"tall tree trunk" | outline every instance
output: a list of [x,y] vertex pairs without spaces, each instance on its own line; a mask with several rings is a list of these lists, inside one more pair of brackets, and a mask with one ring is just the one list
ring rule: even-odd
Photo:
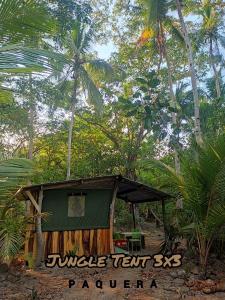
[[28,145],[28,159],[32,160],[33,159],[34,137],[34,127],[35,109],[35,105],[32,93],[32,78],[30,74],[29,78],[30,92],[29,107],[28,124],[29,122],[28,134],[29,138]]
[[67,171],[66,180],[69,180],[71,175],[71,155],[72,141],[72,137],[74,122],[75,109],[77,102],[77,80],[75,77],[74,82],[74,88],[72,100],[71,107],[71,115],[69,127],[68,138],[68,146],[67,163]]
[[177,9],[183,33],[188,56],[189,68],[191,79],[193,93],[194,101],[194,107],[195,127],[195,135],[196,141],[198,145],[202,145],[203,143],[201,128],[200,115],[200,108],[198,92],[197,85],[197,81],[194,64],[193,54],[192,47],[191,43],[183,16],[181,7],[181,3],[180,0],[176,0]]
[[217,98],[220,98],[221,96],[220,82],[217,69],[216,70],[216,66],[214,62],[213,51],[213,43],[211,37],[210,40],[210,50],[209,48],[210,54],[210,63],[214,73],[214,75],[216,90]]
[[29,137],[28,148],[28,159],[32,160],[33,158],[34,139],[34,109],[33,104],[30,108],[29,115],[29,126],[28,133]]
[[[166,46],[164,33],[163,28],[161,22],[160,24],[161,32],[163,40],[164,40],[163,47],[163,54],[166,61],[168,72],[168,80],[170,93],[170,97],[172,101],[172,105],[175,110],[177,106],[176,97],[174,93],[173,86],[172,73],[172,69],[168,55]],[[177,174],[180,174],[180,162],[178,150],[175,145],[174,149],[174,153],[175,169]],[[177,120],[177,115],[175,111],[173,112],[172,113],[172,123],[176,129],[178,127]]]

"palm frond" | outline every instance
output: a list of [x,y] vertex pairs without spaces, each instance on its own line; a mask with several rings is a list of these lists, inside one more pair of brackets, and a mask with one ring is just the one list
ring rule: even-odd
[[53,70],[58,68],[58,69],[62,70],[67,61],[64,55],[59,53],[52,52],[47,50],[29,48],[18,45],[10,45],[4,46],[0,48],[0,72],[5,73],[20,73],[39,72],[43,70],[51,72]]
[[207,222],[205,223],[205,227],[204,229],[206,237],[212,237],[219,233],[219,231],[221,228],[225,223],[225,205],[224,200],[223,202],[219,202],[213,205],[209,212],[208,216],[207,217]]
[[0,104],[7,104],[12,102],[13,100],[13,98],[12,91],[8,89],[1,85],[0,86]]
[[33,165],[31,161],[26,159],[8,159],[10,160],[6,160],[0,161],[0,201],[2,200],[6,200],[11,194],[11,192],[15,192],[22,180],[32,175],[33,171]]
[[167,0],[144,0],[143,3],[145,7],[146,11],[145,14],[147,25],[153,28],[154,28],[158,21],[164,19],[168,9],[168,5]]
[[50,17],[44,4],[36,1],[27,0],[23,1],[13,0],[9,0],[5,1],[0,1],[0,43],[8,42],[15,42],[19,41],[26,40],[34,41],[39,34],[53,33],[56,28],[56,24],[54,20]]
[[23,179],[31,176],[33,172],[33,165],[30,160],[22,159],[10,159],[8,160],[0,161],[0,202],[1,206],[0,227],[0,258],[7,262],[9,262],[12,257],[17,254],[21,247],[23,242],[23,238],[22,234],[24,218],[18,215],[18,210],[16,210],[16,214],[14,216],[15,208],[19,209],[19,203],[12,197],[15,192],[18,188]]
[[73,29],[72,29],[71,33],[71,37],[76,48],[76,49],[80,49],[80,48],[82,41],[85,28],[84,29],[84,24],[77,20],[74,23]]
[[12,179],[17,178],[15,179],[22,178],[23,178],[29,175],[32,171],[32,164],[30,160],[19,158],[21,159],[13,159],[2,161],[0,161],[0,177],[6,177]]
[[0,15],[1,21],[3,21],[8,18],[8,17],[13,15],[13,12],[17,9],[21,7],[21,1],[19,0],[13,0],[9,1],[1,1],[0,6]]
[[80,69],[80,76],[84,90],[86,90],[88,95],[87,99],[88,103],[94,105],[95,108],[98,113],[100,113],[102,109],[103,103],[102,96],[95,84],[85,69],[81,66]]
[[182,46],[185,46],[184,38],[182,33],[180,29],[179,28],[179,24],[170,18],[166,17],[168,18],[165,18],[164,23],[167,30],[167,31],[171,33],[176,40],[180,42]]
[[65,46],[68,50],[68,58],[73,59],[76,53],[78,53],[78,49],[75,42],[73,34],[73,32],[71,32],[67,34],[65,38]]
[[83,52],[83,54],[87,52],[90,48],[93,41],[95,37],[95,33],[93,29],[93,26],[90,26],[88,30],[87,28],[83,33],[82,39],[80,45],[79,49],[82,54]]
[[95,60],[91,60],[86,63],[85,64],[85,69],[89,72],[90,72],[94,75],[99,75],[104,76],[106,80],[109,80],[113,78],[113,69],[110,64],[105,61],[101,59],[93,59]]
[[18,232],[8,229],[10,228],[4,227],[0,232],[0,257],[6,261],[6,262],[10,260],[10,258],[16,255],[19,251],[22,245],[23,241],[22,235],[21,237],[18,233]]

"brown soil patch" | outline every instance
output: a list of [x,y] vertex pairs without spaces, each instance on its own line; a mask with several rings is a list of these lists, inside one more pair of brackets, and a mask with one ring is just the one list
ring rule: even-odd
[[[60,268],[49,269],[44,267],[39,270],[30,270],[26,268],[19,271],[11,271],[11,274],[8,273],[0,274],[0,300],[7,300],[49,299],[60,300],[93,300],[128,299],[153,300],[188,299],[188,300],[195,299],[205,300],[214,299],[225,299],[225,292],[219,292],[209,295],[205,295],[201,289],[195,287],[206,284],[196,280],[197,276],[187,272],[190,262],[185,262],[182,267],[174,269],[153,268],[150,261],[145,269],[137,268],[130,269],[120,268],[116,269],[109,265],[104,269],[94,269]],[[160,243],[163,239],[163,235],[161,230],[157,229],[152,225],[152,230],[147,230],[151,233],[146,236],[146,247],[144,254],[154,254],[158,252]],[[214,273],[214,280],[221,280],[225,279],[225,263],[217,260],[213,266]],[[109,284],[109,279],[118,281],[116,288],[111,288]],[[75,287],[68,288],[68,279],[72,279],[76,281]],[[103,285],[101,290],[95,286],[96,280],[101,280]],[[137,288],[137,280],[143,280],[144,288]],[[89,288],[82,288],[83,280],[87,280]],[[124,280],[129,280],[130,288],[124,288]],[[150,287],[153,279],[156,281],[157,287]],[[195,280],[193,285],[189,284],[191,280]]]

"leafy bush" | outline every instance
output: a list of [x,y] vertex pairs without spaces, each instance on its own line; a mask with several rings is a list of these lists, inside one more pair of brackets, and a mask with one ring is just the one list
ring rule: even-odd
[[190,160],[183,159],[182,164],[182,173],[178,176],[174,169],[163,163],[160,164],[164,171],[166,170],[170,178],[171,183],[175,185],[183,198],[184,202],[183,222],[182,227],[184,233],[190,238],[190,236],[194,236],[198,248],[200,264],[205,274],[211,248],[215,240],[219,235],[225,223],[225,135],[221,135],[213,144],[205,144],[202,148],[198,148],[195,157]]
[[22,183],[23,179],[30,176],[32,173],[32,163],[25,159],[10,159],[8,160],[0,161],[0,260],[4,261],[9,263],[12,258],[19,252],[23,243],[23,238],[25,225],[24,208],[23,204],[14,198],[14,194],[19,187],[19,184]]

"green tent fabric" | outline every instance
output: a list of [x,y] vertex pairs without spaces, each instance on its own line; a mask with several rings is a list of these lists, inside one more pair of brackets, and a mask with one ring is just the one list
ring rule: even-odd
[[[109,214],[112,192],[111,190],[78,190],[74,191],[73,189],[57,189],[45,191],[44,196],[42,207],[42,212],[47,213],[47,218],[42,223],[42,231],[58,231],[73,230],[101,228],[109,228]],[[85,195],[85,209],[84,216],[78,217],[68,217],[68,200],[71,194],[75,192],[77,196],[77,194],[81,194]]]

